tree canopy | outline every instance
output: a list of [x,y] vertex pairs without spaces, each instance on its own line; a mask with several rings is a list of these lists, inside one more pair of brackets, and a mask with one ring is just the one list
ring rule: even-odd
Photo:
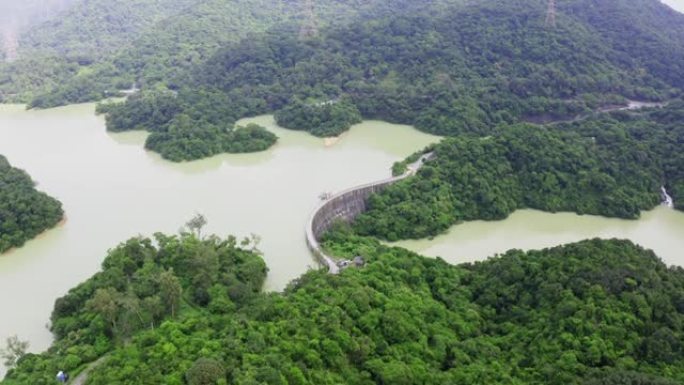
[[[169,93],[158,92],[110,111],[108,120],[114,130],[139,126],[157,132],[182,115],[199,124],[208,116],[223,116],[226,122],[258,114],[275,113],[277,120],[286,127],[305,130],[319,136],[338,134],[362,117],[413,125],[422,131],[449,136],[467,134],[490,135],[498,125],[529,121],[541,122],[574,118],[605,106],[626,103],[626,99],[664,100],[680,94],[684,75],[684,31],[681,27],[683,16],[654,1],[642,0],[638,2],[647,12],[625,1],[605,2],[594,8],[588,0],[577,0],[559,5],[560,21],[555,29],[543,24],[544,5],[538,1],[517,2],[490,0],[483,2],[445,5],[437,1],[428,3],[422,11],[398,12],[389,17],[380,11],[362,22],[334,24],[323,27],[315,38],[301,39],[294,24],[275,25],[267,32],[225,44],[203,63],[192,67],[174,84],[174,108],[166,109]],[[635,40],[651,42],[640,49],[625,44],[621,31],[628,31]],[[617,14],[615,18],[598,18],[602,14]]]
[[[517,209],[530,208],[553,212],[564,211],[633,219],[638,218],[642,210],[649,210],[662,202],[661,187],[666,187],[673,197],[678,209],[682,209],[684,160],[680,150],[684,133],[681,123],[684,106],[683,101],[675,101],[664,108],[638,112],[618,112],[607,115],[601,114],[576,122],[554,126],[510,125],[498,126],[491,135],[449,138],[427,150],[433,151],[435,156],[416,175],[389,187],[369,199],[369,210],[356,220],[355,229],[360,233],[392,240],[433,236],[462,221],[503,219]],[[399,171],[408,160],[394,167]]]
[[[675,384],[684,380],[683,320],[684,270],[666,267],[654,254],[625,241],[592,240],[546,250],[527,252],[513,251],[484,262],[453,267],[439,259],[430,259],[339,229],[325,237],[325,247],[340,255],[364,255],[367,265],[331,276],[322,270],[310,271],[291,283],[284,293],[258,293],[265,272],[263,263],[256,255],[235,246],[235,241],[212,238],[201,241],[191,234],[175,237],[156,235],[157,246],[147,239],[133,239],[112,250],[99,273],[56,302],[52,323],[58,339],[48,353],[24,355],[2,384],[50,384],[56,368],[76,371],[86,362],[108,355],[89,376],[87,384],[388,384]],[[169,306],[177,302],[180,311],[174,317]],[[176,290],[167,290],[167,279]]]
[[60,202],[42,192],[36,190],[35,185],[28,174],[22,170],[12,167],[5,157],[0,154],[0,253],[12,248],[21,246],[26,242],[46,230],[56,225],[64,216]]

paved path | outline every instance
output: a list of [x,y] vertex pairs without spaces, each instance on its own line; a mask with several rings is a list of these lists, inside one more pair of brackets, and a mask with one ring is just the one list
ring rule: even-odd
[[103,356],[98,359],[90,364],[76,377],[72,380],[67,383],[74,385],[83,385],[87,382],[88,375],[91,371],[103,363],[107,356]]

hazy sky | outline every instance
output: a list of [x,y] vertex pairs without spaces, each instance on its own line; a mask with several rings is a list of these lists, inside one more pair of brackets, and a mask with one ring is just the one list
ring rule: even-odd
[[663,3],[667,4],[672,7],[672,8],[681,12],[684,12],[684,0],[662,0]]

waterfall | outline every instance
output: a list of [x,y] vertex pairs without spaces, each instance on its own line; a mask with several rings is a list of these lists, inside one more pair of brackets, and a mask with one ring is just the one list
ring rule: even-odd
[[674,206],[673,200],[671,196],[669,195],[664,186],[661,186],[661,193],[663,201],[663,204],[670,208],[673,208]]

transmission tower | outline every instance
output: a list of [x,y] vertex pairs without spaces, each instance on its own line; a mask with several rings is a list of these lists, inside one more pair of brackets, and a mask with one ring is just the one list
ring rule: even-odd
[[304,20],[299,33],[301,39],[308,39],[317,36],[318,32],[318,23],[315,12],[314,7],[314,0],[304,0],[303,17]]
[[556,5],[555,0],[549,0],[545,23],[546,27],[550,27],[555,28],[556,26]]

